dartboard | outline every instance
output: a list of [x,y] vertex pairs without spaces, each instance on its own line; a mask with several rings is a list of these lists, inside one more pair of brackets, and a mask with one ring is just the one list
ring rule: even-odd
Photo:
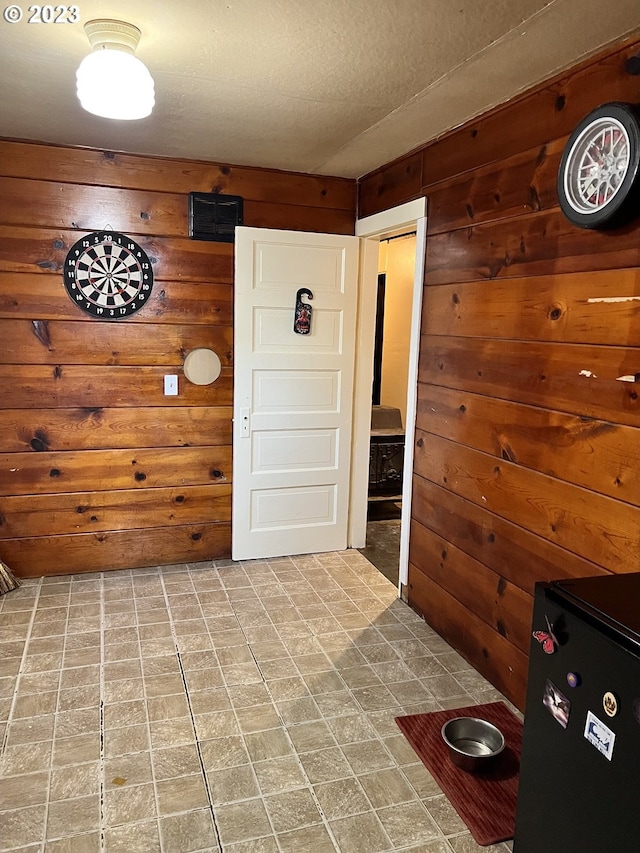
[[67,254],[64,265],[64,282],[68,295],[82,310],[100,319],[113,320],[122,319],[133,314],[142,308],[150,296],[153,283],[153,271],[148,256],[136,242],[121,233],[110,231],[101,231],[88,234],[73,245]]

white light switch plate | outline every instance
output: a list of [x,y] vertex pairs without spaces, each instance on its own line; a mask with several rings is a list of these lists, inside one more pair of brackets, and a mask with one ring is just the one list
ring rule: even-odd
[[164,375],[164,396],[173,396],[178,394],[178,375]]

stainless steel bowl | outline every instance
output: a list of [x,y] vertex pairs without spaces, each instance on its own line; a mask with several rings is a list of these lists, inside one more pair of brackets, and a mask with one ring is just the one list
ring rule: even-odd
[[496,726],[482,719],[470,717],[458,717],[450,720],[442,726],[441,733],[443,739],[448,748],[451,759],[455,765],[468,772],[475,772],[485,769],[491,760],[501,753],[505,746],[504,736]]

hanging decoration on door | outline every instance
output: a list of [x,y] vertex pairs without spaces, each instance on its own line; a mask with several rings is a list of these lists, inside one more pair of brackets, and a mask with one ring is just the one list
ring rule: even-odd
[[297,291],[295,307],[293,330],[296,334],[306,335],[310,333],[311,329],[312,306],[302,301],[302,297],[307,296],[311,301],[313,298],[313,292],[307,288],[301,288]]

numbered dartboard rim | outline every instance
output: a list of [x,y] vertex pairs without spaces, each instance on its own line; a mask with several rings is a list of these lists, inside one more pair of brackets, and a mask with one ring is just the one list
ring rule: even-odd
[[[561,210],[569,221],[580,228],[608,228],[617,226],[636,214],[636,204],[640,189],[640,122],[638,110],[634,105],[617,102],[602,105],[589,113],[577,126],[570,136],[564,149],[558,173],[557,189]],[[616,183],[602,198],[591,201],[586,196],[584,186],[580,185],[580,171],[589,168],[589,146],[598,146],[598,137],[606,134],[607,129],[617,134],[624,148],[623,157],[608,157],[613,162],[598,164],[595,157],[593,168],[596,172],[604,167],[615,176]],[[605,151],[607,156],[613,152]]]
[[95,231],[87,234],[74,243],[66,255],[63,277],[66,291],[72,301],[84,312],[100,320],[121,320],[134,314],[147,304],[153,285],[153,270],[148,256],[135,240],[119,232],[109,231]]

